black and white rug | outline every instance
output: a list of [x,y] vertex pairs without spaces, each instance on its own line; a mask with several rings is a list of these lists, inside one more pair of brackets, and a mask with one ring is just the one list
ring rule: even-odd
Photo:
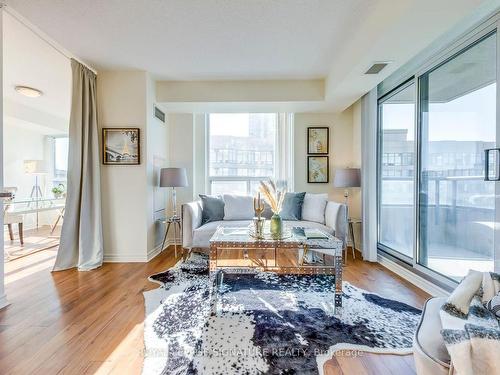
[[190,260],[162,273],[151,276],[149,280],[158,282],[162,287],[144,293],[146,310],[145,333],[144,374],[322,374],[324,362],[340,352],[350,356],[361,355],[363,351],[406,354],[411,352],[412,342],[421,311],[406,304],[373,294],[344,282],[344,297],[342,310],[334,311],[334,289],[332,276],[306,276],[278,275],[271,273],[260,273],[253,275],[225,275],[217,300],[217,314],[211,306],[211,294],[206,257],[194,253]]

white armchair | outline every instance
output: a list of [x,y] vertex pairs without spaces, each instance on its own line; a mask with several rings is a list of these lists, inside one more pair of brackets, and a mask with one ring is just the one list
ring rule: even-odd
[[18,226],[19,239],[22,246],[24,244],[23,227],[23,219],[24,219],[23,215],[13,212],[13,207],[11,203],[10,203],[14,198],[17,191],[17,187],[5,187],[4,191],[12,193],[12,197],[4,202],[4,215],[3,219],[4,221],[4,225],[8,226],[9,237],[12,242],[14,239],[13,227],[11,226],[16,223]]

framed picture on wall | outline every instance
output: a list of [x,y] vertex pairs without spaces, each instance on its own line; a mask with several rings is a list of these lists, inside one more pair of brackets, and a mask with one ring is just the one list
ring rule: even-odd
[[329,127],[307,127],[307,153],[310,154],[320,155],[324,155],[329,153]]
[[329,156],[308,156],[307,175],[308,173],[308,183],[329,183]]
[[103,164],[110,165],[140,165],[140,128],[102,128],[102,150]]

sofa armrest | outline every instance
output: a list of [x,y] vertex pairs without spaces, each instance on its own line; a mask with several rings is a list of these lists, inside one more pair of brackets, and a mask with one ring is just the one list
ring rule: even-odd
[[202,210],[201,205],[199,201],[194,201],[182,205],[181,211],[182,225],[182,246],[185,248],[192,248],[193,232],[196,228],[201,227],[202,219]]
[[345,248],[347,245],[347,235],[348,231],[347,212],[347,208],[346,204],[329,201],[327,204],[325,211],[325,224],[334,230],[335,236],[339,239],[343,241],[343,247]]

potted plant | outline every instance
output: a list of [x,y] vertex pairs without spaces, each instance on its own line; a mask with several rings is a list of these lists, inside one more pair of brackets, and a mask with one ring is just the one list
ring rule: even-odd
[[282,237],[283,226],[282,219],[280,215],[285,195],[285,189],[278,189],[274,181],[271,179],[267,182],[261,181],[259,190],[263,194],[264,198],[271,208],[273,214],[270,220],[270,233],[273,238],[278,239]]
[[59,184],[58,186],[52,188],[52,193],[53,193],[55,198],[58,199],[62,198],[64,194],[65,190],[65,186],[63,184]]

